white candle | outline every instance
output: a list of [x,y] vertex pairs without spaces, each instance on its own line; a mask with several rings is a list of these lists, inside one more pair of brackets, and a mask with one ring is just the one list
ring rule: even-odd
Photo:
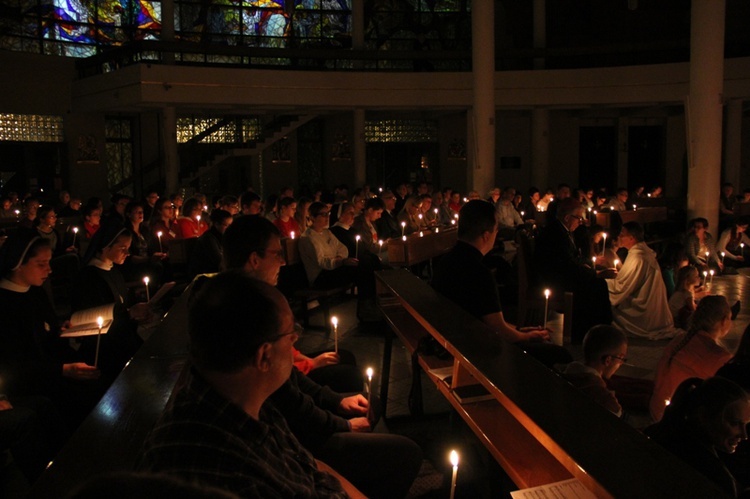
[[403,237],[402,235],[402,239],[405,243],[407,239],[407,237],[405,235]]
[[423,237],[423,232],[421,231],[420,230],[419,235],[420,238]]
[[164,253],[163,252],[162,242],[161,239],[162,233],[163,232],[159,231],[157,233],[159,244],[160,252]]
[[435,215],[437,216],[439,212],[438,208],[436,208],[433,210]]
[[405,234],[405,230],[406,222],[401,222],[402,230],[402,236],[406,235]]
[[96,321],[98,325],[98,331],[96,347],[94,367],[98,367],[98,359],[100,343],[102,327],[103,327],[103,319],[100,315],[100,317],[98,317]]
[[290,237],[293,241],[295,238],[295,233],[296,232],[292,231],[290,233]]
[[208,212],[208,206],[206,205],[203,206],[203,211],[206,212]]
[[617,270],[620,263],[619,259],[615,259],[614,262],[614,268]]
[[651,197],[651,193],[648,193],[647,196],[648,197],[650,198]]
[[74,247],[76,238],[79,228],[78,230],[78,227],[73,227],[73,228],[74,235],[72,244]]
[[596,269],[596,260],[597,260],[596,256],[593,256],[592,259],[592,268]]
[[600,256],[604,256],[606,245],[607,234],[605,231],[602,235],[603,240],[602,251],[602,255]]
[[334,334],[334,350],[336,354],[338,351],[338,337],[337,332],[338,320],[336,316],[331,317],[331,322],[333,326]]
[[707,273],[707,271],[703,271],[703,277],[704,277],[703,282],[704,286],[707,282],[708,271]]
[[725,252],[722,251],[720,254],[721,254],[721,263],[723,264],[725,256]]
[[360,235],[356,235],[355,238],[355,259],[359,258],[358,257],[358,246],[360,239]]
[[380,252],[382,252],[382,249],[384,242],[382,239],[378,241],[379,247],[380,248]]
[[451,485],[450,492],[450,499],[454,499],[455,495],[456,484],[457,478],[457,474],[459,459],[458,453],[453,449],[450,454],[450,461],[453,468]]
[[631,205],[633,206],[633,211],[636,211],[637,209],[637,205],[635,204]]
[[439,233],[439,227],[438,229],[436,226],[435,231],[436,234]]
[[369,414],[371,398],[372,390],[372,385],[373,369],[369,366],[366,371],[366,374],[368,379],[367,394],[368,408],[368,412]]
[[546,331],[547,327],[547,323],[548,305],[549,297],[551,293],[550,289],[545,289],[544,292],[545,300],[544,321],[544,325],[543,327]]
[[710,276],[709,287],[712,287],[713,279],[713,275],[714,277],[715,272],[712,268],[709,272]]
[[146,290],[146,294],[147,302],[151,301],[150,300],[149,285],[150,280],[148,276],[143,277],[143,281],[145,285]]

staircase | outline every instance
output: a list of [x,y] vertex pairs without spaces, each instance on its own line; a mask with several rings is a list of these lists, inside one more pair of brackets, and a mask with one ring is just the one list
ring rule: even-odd
[[196,170],[190,169],[186,171],[181,170],[181,176],[180,181],[181,185],[186,185],[206,175],[214,173],[223,162],[231,158],[257,155],[265,149],[303,125],[316,118],[318,115],[312,114],[308,115],[283,115],[264,125],[261,135],[257,140],[247,142],[243,146],[225,150],[211,157],[204,165],[200,166]]

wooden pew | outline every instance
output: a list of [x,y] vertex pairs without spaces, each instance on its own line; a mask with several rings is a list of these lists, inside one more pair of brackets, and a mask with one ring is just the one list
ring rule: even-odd
[[[422,336],[432,336],[452,355],[453,380],[450,386],[428,371],[441,365],[433,358],[416,354],[418,366],[426,370],[430,379],[520,489],[572,478],[578,479],[597,497],[725,497],[721,490],[690,467],[595,403],[560,377],[526,354],[517,346],[503,341],[489,328],[409,272],[400,269],[381,271],[376,274],[380,307],[393,331],[412,352]],[[493,396],[491,400],[461,405],[453,394],[455,387],[478,382]],[[391,349],[387,341],[382,369],[381,400],[386,401]]]
[[195,280],[186,289],[163,319],[157,331],[152,334],[121,373],[94,409],[64,446],[32,488],[29,497],[44,499],[55,497],[64,497],[86,480],[96,475],[113,471],[131,471],[137,462],[144,441],[163,411],[179,382],[187,357],[187,301],[194,287]]
[[[639,222],[642,225],[658,222],[667,221],[668,217],[667,206],[658,206],[656,207],[637,208],[636,210],[630,210],[615,212],[606,211],[598,212],[596,216],[596,223],[606,228],[611,228],[620,227],[622,223],[633,221]],[[619,217],[620,223],[616,223],[616,217]]]
[[405,236],[406,240],[402,238],[393,238],[388,241],[387,251],[390,266],[407,267],[421,263],[446,253],[457,243],[457,228],[453,227],[447,227],[429,231],[424,231],[420,238],[420,232]]

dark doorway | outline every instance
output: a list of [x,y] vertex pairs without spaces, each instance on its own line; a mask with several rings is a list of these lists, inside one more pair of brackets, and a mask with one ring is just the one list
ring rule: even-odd
[[[369,143],[366,150],[367,158],[367,181],[376,186],[385,186],[395,189],[398,184],[406,182],[417,182],[422,181],[431,182],[438,188],[439,181],[434,172],[438,172],[439,145],[435,143]],[[423,159],[429,167],[422,168]]]
[[665,178],[665,159],[664,136],[664,126],[629,126],[628,131],[628,183],[631,190],[641,186],[645,187],[647,191],[656,186],[664,186]]
[[595,127],[580,127],[579,134],[579,185],[584,188],[598,189],[604,187],[611,193],[617,186],[617,129],[613,126],[597,126]]

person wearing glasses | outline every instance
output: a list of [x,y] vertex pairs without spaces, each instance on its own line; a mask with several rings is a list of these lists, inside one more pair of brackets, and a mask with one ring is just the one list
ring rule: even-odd
[[674,327],[674,321],[669,306],[666,289],[659,265],[654,251],[650,249],[644,241],[644,230],[638,222],[626,222],[622,227],[618,239],[618,246],[628,249],[627,258],[615,277],[607,280],[614,325],[631,334],[654,340],[673,338],[679,330]]
[[179,233],[174,218],[175,207],[168,198],[160,198],[156,203],[150,223],[151,238],[150,241],[152,253],[167,253],[169,248],[169,243],[173,240],[179,238]]
[[574,233],[584,222],[584,210],[580,202],[572,196],[559,201],[556,220],[550,220],[536,239],[533,259],[540,288],[549,287],[555,296],[562,296],[567,290],[574,293],[573,305],[572,344],[580,344],[586,332],[595,325],[612,323],[612,314],[607,285],[603,277],[612,276],[613,272],[609,269],[598,272],[592,268],[592,263],[578,244]]
[[610,390],[607,385],[607,381],[623,364],[627,363],[628,340],[626,334],[613,326],[599,325],[590,329],[585,336],[583,342],[583,361],[574,361],[567,365],[563,373],[564,377],[572,384],[586,394],[597,403],[619,417],[623,415],[623,409],[614,391]]

